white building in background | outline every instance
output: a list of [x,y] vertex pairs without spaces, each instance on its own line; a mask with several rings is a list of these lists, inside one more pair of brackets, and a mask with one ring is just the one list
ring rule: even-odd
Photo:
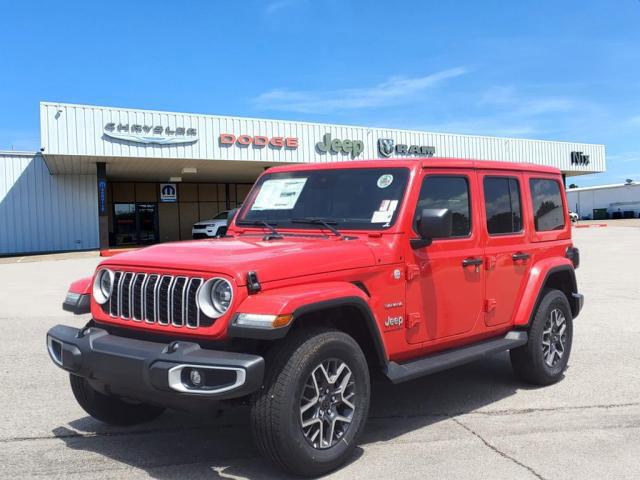
[[630,182],[632,183],[616,184],[589,187],[575,188],[567,190],[567,199],[570,210],[575,211],[583,219],[592,219],[597,217],[597,212],[594,216],[594,210],[600,210],[605,209],[609,218],[618,217],[633,217],[637,218],[640,214],[640,183]]
[[439,133],[262,119],[179,113],[45,102],[40,105],[41,152],[0,152],[0,255],[34,252],[95,249],[113,246],[144,244],[190,238],[192,224],[240,204],[254,181],[265,168],[285,163],[311,163],[383,158],[432,157],[450,157],[532,163],[557,167],[566,177],[606,171],[604,145]]

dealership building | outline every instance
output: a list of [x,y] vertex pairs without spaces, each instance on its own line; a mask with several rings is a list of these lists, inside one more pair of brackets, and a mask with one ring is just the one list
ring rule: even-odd
[[191,114],[46,102],[40,105],[41,149],[37,152],[0,151],[0,255],[43,252],[99,249],[189,239],[193,223],[240,205],[255,180],[267,167],[284,164],[332,162],[382,158],[452,157],[532,163],[557,167],[568,177],[605,171],[605,150],[603,145],[425,132],[211,115]]

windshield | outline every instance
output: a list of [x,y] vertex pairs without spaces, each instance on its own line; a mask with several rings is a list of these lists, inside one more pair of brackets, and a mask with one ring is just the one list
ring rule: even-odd
[[278,226],[292,226],[296,228],[323,228],[313,223],[302,224],[299,219],[319,219],[330,222],[339,229],[382,229],[390,227],[395,222],[405,190],[409,174],[408,168],[365,168],[316,170],[267,174],[261,177],[253,189],[237,221],[239,225],[263,222]]
[[214,217],[214,220],[223,219],[227,219],[228,215],[228,212],[226,211],[224,211],[218,214]]

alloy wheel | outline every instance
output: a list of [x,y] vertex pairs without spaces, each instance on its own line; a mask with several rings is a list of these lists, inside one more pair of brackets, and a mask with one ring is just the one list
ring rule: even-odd
[[555,307],[549,314],[542,333],[542,341],[543,357],[547,366],[552,367],[556,366],[563,357],[565,352],[566,339],[566,329],[567,325],[565,316],[561,309]]
[[326,449],[332,447],[344,437],[352,421],[356,407],[354,401],[356,393],[352,372],[344,361],[336,359],[328,359],[316,366],[305,382],[300,401],[300,420],[303,433],[307,441],[316,449]]

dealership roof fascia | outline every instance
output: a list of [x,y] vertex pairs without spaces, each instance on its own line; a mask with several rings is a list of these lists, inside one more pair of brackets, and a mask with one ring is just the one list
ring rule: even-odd
[[[265,167],[285,163],[318,163],[359,159],[386,158],[381,142],[390,142],[391,157],[432,156],[520,162],[555,166],[570,176],[605,171],[605,149],[603,145],[554,141],[466,135],[278,120],[144,110],[52,102],[41,102],[40,107],[42,153],[49,169],[53,174],[94,174],[97,162],[106,162],[108,178],[164,181],[185,169],[196,169],[201,181],[253,181]],[[163,144],[157,140],[165,130],[174,138],[162,138]],[[226,142],[223,134],[228,134],[239,141]],[[324,148],[335,141],[338,147]]]

